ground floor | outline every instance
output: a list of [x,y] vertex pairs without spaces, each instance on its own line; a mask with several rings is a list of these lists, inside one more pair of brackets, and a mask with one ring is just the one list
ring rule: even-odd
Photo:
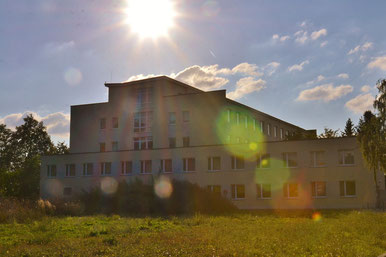
[[[41,183],[41,196],[45,198],[70,197],[90,188],[99,187],[107,193],[111,193],[120,181],[131,182],[138,179],[146,183],[153,183],[159,179],[172,180],[187,180],[230,199],[240,209],[267,209],[316,208],[320,209],[337,208],[371,208],[375,206],[376,196],[373,175],[365,166],[355,138],[337,138],[334,139],[270,142],[255,144],[245,144],[183,147],[178,148],[92,153],[74,153],[67,155],[46,156],[42,158]],[[378,181],[381,190],[386,189],[383,174],[378,173]]]

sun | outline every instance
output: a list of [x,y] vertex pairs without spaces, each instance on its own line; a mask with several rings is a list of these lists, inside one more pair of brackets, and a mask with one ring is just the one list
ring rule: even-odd
[[173,2],[170,0],[128,0],[128,5],[126,11],[127,16],[126,21],[130,27],[132,32],[137,34],[143,38],[156,38],[162,36],[167,36],[169,29],[173,27],[174,23],[174,19],[176,15]]

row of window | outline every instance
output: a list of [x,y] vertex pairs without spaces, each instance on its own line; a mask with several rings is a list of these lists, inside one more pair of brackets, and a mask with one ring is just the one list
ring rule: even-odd
[[[340,196],[345,197],[352,197],[356,196],[356,185],[355,181],[351,180],[345,181],[339,181],[339,192]],[[323,198],[327,197],[327,191],[326,182],[322,181],[312,181],[311,184],[311,196],[314,198]],[[288,198],[299,198],[299,183],[283,183],[283,197]],[[256,186],[256,197],[259,199],[271,199],[272,195],[271,188],[271,184],[262,183],[258,183]],[[245,184],[231,184],[231,199],[245,199]],[[208,190],[220,195],[222,194],[221,185],[208,185],[207,188]],[[228,191],[224,190],[224,195],[225,197]]]
[[[133,138],[134,150],[140,150],[153,149],[153,137],[149,136],[147,137],[135,137]],[[185,147],[189,147],[190,145],[190,137],[183,137],[182,140],[182,146]],[[175,148],[176,146],[176,138],[174,137],[170,137],[169,140],[169,148]],[[111,147],[112,151],[117,151],[119,150],[117,141],[113,141],[112,143],[111,141]],[[100,151],[101,152],[105,152],[106,150],[106,143],[102,142],[103,143],[99,143]]]
[[[354,156],[352,151],[340,151],[339,165],[354,165]],[[282,156],[284,167],[297,167],[297,153],[283,153]],[[217,156],[208,157],[207,167],[209,171],[221,171],[221,157]],[[263,154],[257,156],[257,168],[270,168],[271,164],[271,159],[269,154]],[[240,170],[245,168],[245,161],[243,157],[237,156],[231,156],[231,168],[234,170]],[[322,152],[311,152],[311,167],[324,167],[326,163],[320,160]],[[160,161],[159,172],[173,172],[173,163],[172,159],[162,159]],[[183,171],[195,171],[196,163],[195,158],[183,158],[182,163]],[[140,160],[140,173],[152,173],[152,160]],[[131,174],[133,170],[133,165],[132,161],[121,161],[121,174]],[[100,165],[101,175],[111,175],[111,162],[102,162]],[[93,163],[85,163],[83,166],[83,175],[88,176],[93,175],[94,165]],[[56,177],[57,172],[56,165],[47,165],[47,176],[52,177]],[[66,176],[75,176],[75,164],[66,164]],[[145,140],[146,145],[150,143]]]
[[[135,113],[134,114],[134,121],[133,119],[134,126],[133,128],[134,132],[141,132],[148,131],[147,128],[150,128],[152,124],[153,118],[153,113],[151,112],[137,112]],[[169,116],[168,124],[171,125],[176,125],[176,112],[169,112]],[[185,124],[186,123],[190,122],[190,112],[188,111],[182,111],[182,120]],[[111,119],[111,127],[114,128],[118,128],[119,126],[119,120],[116,116]],[[106,118],[101,118],[100,121],[100,129],[106,129],[107,127],[107,122]]]
[[276,138],[279,137],[281,138],[279,139],[283,139],[287,136],[289,136],[289,131],[282,128],[279,129],[277,126],[273,126],[269,123],[265,125],[265,121],[260,121],[258,126],[258,122],[255,118],[250,118],[249,119],[247,115],[242,115],[238,112],[234,112],[234,115],[232,111],[233,110],[228,109],[227,112],[227,121],[228,123],[233,122],[237,124],[238,125],[244,125],[245,128],[251,128],[255,131],[257,127],[258,127],[260,131],[268,136],[272,136]]

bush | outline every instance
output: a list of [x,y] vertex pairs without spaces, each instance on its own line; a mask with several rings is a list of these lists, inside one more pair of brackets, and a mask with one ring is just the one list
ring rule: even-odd
[[10,223],[14,222],[23,223],[29,222],[34,220],[38,220],[46,216],[46,203],[48,206],[49,202],[47,201],[39,204],[35,201],[29,200],[25,200],[14,198],[0,198],[0,223]]
[[171,186],[173,190],[170,196],[166,198],[160,198],[155,192],[154,185],[143,184],[141,181],[137,180],[129,184],[126,182],[121,182],[118,186],[116,192],[110,195],[106,194],[99,188],[95,188],[88,192],[84,192],[77,198],[84,208],[85,214],[96,214],[100,213],[105,214],[142,215],[173,215],[201,213],[211,214],[229,212],[236,210],[236,207],[227,199],[206,190],[195,184],[185,181],[181,181],[175,180],[171,181]]

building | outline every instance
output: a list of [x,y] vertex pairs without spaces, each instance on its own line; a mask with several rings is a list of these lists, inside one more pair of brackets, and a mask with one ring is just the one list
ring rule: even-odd
[[[70,155],[42,156],[41,183],[41,194],[42,198],[69,197],[84,190],[101,186],[107,193],[113,191],[117,182],[124,180],[129,182],[138,179],[148,183],[160,175],[173,179],[184,179],[229,197],[239,208],[248,209],[287,208],[361,208],[374,207],[376,196],[372,173],[365,167],[355,137],[328,139],[296,140],[284,140],[289,136],[296,133],[315,135],[316,130],[306,130],[227,98],[225,90],[205,92],[165,76],[136,81],[105,84],[109,91],[108,102],[71,106]],[[383,175],[379,174],[379,185],[384,191],[385,185]]]

